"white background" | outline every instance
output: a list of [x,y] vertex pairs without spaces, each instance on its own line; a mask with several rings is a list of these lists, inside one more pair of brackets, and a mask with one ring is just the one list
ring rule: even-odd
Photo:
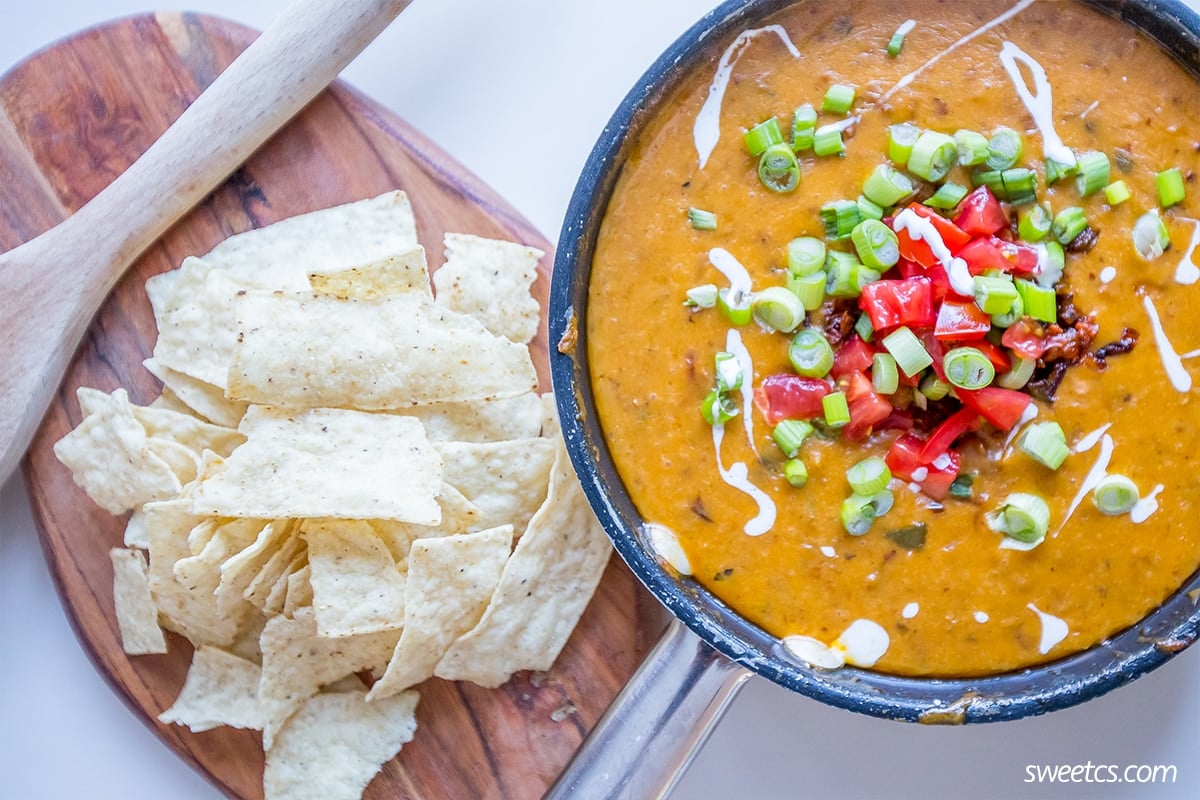
[[[673,796],[678,800],[709,798],[1009,798],[1200,797],[1200,645],[1134,684],[1074,709],[1020,722],[961,729],[931,729],[871,719],[828,708],[761,680],[754,680],[738,699]],[[507,198],[553,241],[575,179],[601,127],[629,87],[656,56],[709,7],[709,0],[606,0],[599,2],[540,0],[434,2],[419,0],[345,72],[348,79],[414,124]],[[44,564],[20,479],[12,479],[0,493],[0,798],[18,800],[54,798],[201,800],[218,792],[180,761],[128,712],[93,669],[73,637]],[[110,18],[146,10],[145,0],[0,0],[0,71],[60,36]],[[1173,786],[1036,786],[1024,783],[1026,763],[1085,763],[1177,764],[1179,781]],[[190,7],[262,28],[286,5],[282,0],[189,0]]]

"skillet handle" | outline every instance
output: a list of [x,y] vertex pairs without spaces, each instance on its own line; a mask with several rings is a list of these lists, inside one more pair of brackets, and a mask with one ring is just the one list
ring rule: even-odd
[[598,723],[544,800],[583,798],[591,800],[641,800],[666,797],[707,738],[729,704],[751,673],[706,645],[675,618],[661,639]]

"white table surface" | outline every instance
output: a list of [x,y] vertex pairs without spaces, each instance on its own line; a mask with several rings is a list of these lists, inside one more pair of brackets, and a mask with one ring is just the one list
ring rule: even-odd
[[[1200,798],[1200,647],[1195,647],[1147,677],[1090,703],[1042,718],[963,729],[930,729],[867,718],[826,707],[757,678],[745,689],[674,793],[676,800],[727,797],[758,798],[1173,798]],[[600,129],[625,92],[658,53],[707,9],[710,0],[518,0],[511,2],[419,0],[344,73],[349,80],[421,129],[509,200],[554,240],[574,181]],[[19,800],[54,798],[200,800],[219,797],[217,791],[178,759],[132,716],[92,668],[67,623],[39,547],[22,482],[14,477],[0,491],[0,798]],[[146,0],[0,0],[0,71],[60,36],[107,19],[146,10]],[[1027,764],[1087,764],[1172,764],[1179,770],[1173,785],[1026,784]],[[188,7],[263,27],[285,6],[284,0],[187,0]]]

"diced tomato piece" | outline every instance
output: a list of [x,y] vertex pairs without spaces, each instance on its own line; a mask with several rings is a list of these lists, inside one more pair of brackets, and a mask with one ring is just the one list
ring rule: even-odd
[[884,420],[893,412],[890,402],[876,392],[870,379],[862,372],[855,372],[848,376],[846,395],[850,416],[850,421],[843,430],[843,435],[853,440],[859,440],[865,438]]
[[914,331],[933,360],[932,368],[940,380],[945,381],[946,377],[943,364],[945,349],[941,341],[935,336],[934,329],[928,328]]
[[988,341],[980,341],[978,342],[973,342],[969,345],[978,350],[986,356],[992,364],[997,375],[1001,374],[1009,370],[1011,366],[1011,359],[1004,349]]
[[996,270],[1023,275],[1033,274],[1038,262],[1038,254],[1036,249],[1028,245],[1004,240],[994,236],[989,236],[972,240],[957,255],[967,263],[968,269],[972,275],[979,275],[989,270]]
[[[952,255],[956,255],[972,238],[950,220],[940,215],[935,211],[919,203],[913,203],[907,207],[919,216],[928,219],[937,231],[943,243]],[[901,258],[916,262],[927,268],[940,263],[929,243],[922,239],[914,239],[906,229],[896,231],[893,222],[893,228],[897,235]]]
[[947,299],[939,306],[934,333],[936,338],[943,341],[952,342],[982,339],[992,327],[989,315],[982,311],[974,301],[960,301]]
[[875,431],[897,430],[902,431],[910,431],[914,424],[914,421],[911,413],[905,410],[900,410],[894,409],[889,415],[875,426]]
[[[903,480],[917,483],[925,494],[936,500],[943,500],[948,495],[950,487],[960,471],[961,465],[961,454],[953,450],[946,451],[928,463],[922,463],[921,454],[926,445],[926,441],[912,432],[903,434],[895,440],[885,459],[893,475]],[[944,462],[939,466],[932,462]]]
[[953,221],[961,230],[972,236],[984,236],[993,234],[1008,226],[1009,221],[1000,203],[986,186],[980,186],[968,194],[959,205],[960,211]]
[[932,325],[935,319],[932,296],[932,285],[929,279],[919,276],[900,280],[878,280],[864,286],[859,299],[859,306],[870,318],[875,331],[884,332],[902,325],[913,327]]
[[1011,430],[1017,423],[1032,400],[1031,396],[1022,392],[995,386],[990,386],[977,390],[956,389],[956,393],[964,405],[972,409],[994,426],[1003,431]]
[[950,449],[945,455],[946,464],[940,467],[936,465],[937,459],[925,467],[928,471],[925,478],[915,482],[921,487],[922,492],[938,502],[946,498],[954,481],[958,477],[961,467],[961,453]]
[[824,380],[783,373],[769,376],[754,390],[754,404],[769,424],[774,425],[785,419],[810,419],[824,415],[822,398],[832,390]]
[[1040,358],[1045,351],[1046,347],[1044,332],[1040,325],[1030,317],[1024,317],[1006,329],[1002,337],[1002,344],[1025,357],[1035,359]]
[[835,355],[834,365],[831,369],[831,373],[835,379],[856,372],[863,372],[871,366],[875,350],[858,336],[854,335],[838,349]]
[[949,296],[959,297],[952,287],[947,270],[940,264],[936,264],[926,269],[925,274],[932,284],[932,298],[935,309]]
[[948,418],[930,435],[919,455],[919,459],[922,464],[929,464],[940,456],[949,451],[954,442],[962,435],[976,426],[979,415],[972,409],[964,407]]
[[918,435],[912,432],[903,434],[897,438],[885,456],[885,461],[893,475],[903,480],[908,481],[912,479],[912,472],[923,465],[920,459],[921,453],[925,445],[925,440]]

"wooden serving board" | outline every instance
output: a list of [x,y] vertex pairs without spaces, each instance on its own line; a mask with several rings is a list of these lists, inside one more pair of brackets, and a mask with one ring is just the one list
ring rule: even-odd
[[[157,331],[143,287],[148,276],[176,267],[186,255],[203,253],[233,233],[320,208],[404,188],[413,200],[420,238],[437,265],[444,232],[458,231],[525,242],[547,251],[534,292],[545,302],[552,254],[549,244],[508,205],[425,138],[392,114],[344,85],[336,85],[318,99],[140,259],[115,289],[91,326],[23,465],[45,554],[77,636],[103,676],[164,741],[230,797],[260,798],[263,760],[259,733],[224,729],[198,734],[154,719],[176,697],[191,658],[190,644],[171,634],[168,655],[128,657],[122,652],[113,611],[109,548],[121,544],[125,520],[108,515],[87,498],[52,454],[52,445],[80,421],[75,387],[127,388],[134,403],[150,403],[161,388],[140,363],[151,354]],[[9,249],[45,230],[78,208],[127,167],[257,34],[225,21],[195,15],[161,14],[129,18],[98,27],[38,53],[0,79],[0,249]],[[535,798],[544,792],[639,663],[661,628],[659,609],[615,557],[580,625],[549,674],[520,674],[497,690],[433,679],[420,687],[417,736],[369,787],[367,798]],[[534,347],[543,388],[547,388],[545,318]]]

